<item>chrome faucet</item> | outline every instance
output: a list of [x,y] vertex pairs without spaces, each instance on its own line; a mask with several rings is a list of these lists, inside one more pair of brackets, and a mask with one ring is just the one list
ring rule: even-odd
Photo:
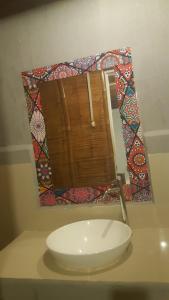
[[123,222],[127,224],[128,224],[128,217],[126,205],[125,200],[125,198],[122,185],[121,178],[120,179],[116,179],[112,181],[111,185],[105,192],[103,196],[103,200],[104,199],[109,195],[112,196],[113,193],[117,193],[119,194],[121,210],[122,214]]

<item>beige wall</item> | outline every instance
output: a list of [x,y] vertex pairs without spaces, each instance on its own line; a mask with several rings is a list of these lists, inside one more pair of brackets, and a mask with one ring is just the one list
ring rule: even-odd
[[[156,200],[161,202],[168,200],[168,177],[157,186],[158,180],[162,180],[164,165],[167,177],[169,175],[166,166],[166,162],[163,158],[168,158],[169,146],[166,142],[168,135],[169,122],[168,89],[168,71],[169,67],[168,52],[169,41],[168,37],[169,33],[168,21],[169,17],[169,1],[163,0],[122,0],[118,1],[112,0],[61,0],[0,21],[0,39],[1,43],[0,52],[0,99],[1,103],[0,118],[0,146],[14,146],[14,151],[8,152],[5,157],[6,148],[1,148],[2,159],[9,164],[1,166],[1,213],[2,245],[6,236],[8,241],[17,233],[25,229],[50,227],[76,218],[95,213],[101,215],[106,210],[110,213],[109,209],[86,209],[57,207],[53,208],[39,208],[36,190],[36,182],[29,157],[24,152],[24,146],[31,143],[29,131],[26,107],[20,72],[42,66],[64,61],[68,61],[109,49],[115,49],[125,46],[131,46],[133,50],[133,60],[137,91],[141,107],[144,130],[147,134],[148,152],[155,153],[160,151],[159,157],[155,156],[149,161],[153,163],[152,169],[154,188],[156,195]],[[17,149],[16,153],[15,145],[21,145],[21,151]],[[162,165],[160,155],[162,155]],[[164,189],[160,190],[162,185]]]
[[[0,223],[1,232],[0,239],[0,248],[10,241],[18,234],[25,230],[53,230],[57,227],[66,223],[85,218],[103,217],[116,217],[120,216],[120,211],[119,207],[114,207],[107,205],[103,206],[88,205],[90,206],[75,206],[41,207],[39,206],[38,195],[35,183],[35,174],[31,163],[26,164],[4,165],[0,167],[1,196],[0,209],[1,214]],[[168,202],[169,196],[168,182],[169,174],[169,154],[153,154],[149,156],[151,167],[151,171],[152,181],[156,205],[143,203],[141,204],[135,203],[128,205],[128,209],[129,217],[132,227],[142,227],[147,226],[151,227],[160,223],[163,226],[169,225],[168,216],[169,206]]]
[[168,56],[169,38],[168,40],[169,30],[168,22],[169,16],[169,2],[165,0],[122,0],[118,1],[114,0],[60,0],[52,3],[0,21],[0,38],[1,42],[0,57],[0,87],[1,109],[0,123],[1,133],[0,145],[5,145],[30,143],[30,136],[28,132],[28,125],[25,101],[20,74],[21,71],[34,69],[33,68],[73,59],[85,56],[106,50],[129,46],[133,47],[133,56],[134,70],[136,77],[136,85],[141,104],[143,121],[145,132],[169,128],[169,120],[168,116],[169,110],[167,103],[168,99],[168,75],[169,63]]

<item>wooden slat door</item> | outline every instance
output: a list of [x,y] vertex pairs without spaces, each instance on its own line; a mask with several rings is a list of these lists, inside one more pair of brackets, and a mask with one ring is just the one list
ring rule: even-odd
[[106,183],[110,183],[115,177],[115,167],[113,150],[111,138],[109,121],[107,103],[105,96],[101,71],[90,72],[90,77],[93,109],[96,126],[92,128],[91,121],[88,90],[86,74],[45,83],[41,85],[40,91],[42,99],[47,135],[49,153],[52,168],[54,187],[68,187],[91,186]]
[[64,100],[61,87],[60,82],[56,80],[56,81],[45,82],[40,85],[40,92],[42,100],[43,113],[44,117],[46,130],[48,151],[49,151],[49,157],[52,170],[52,178],[54,185],[59,188],[69,187],[73,186],[72,177],[70,162],[69,138],[66,121],[65,109],[64,104]]

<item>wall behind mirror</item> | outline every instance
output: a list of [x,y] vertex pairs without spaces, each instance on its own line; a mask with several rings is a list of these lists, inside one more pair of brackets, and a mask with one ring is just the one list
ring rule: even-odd
[[[35,158],[41,205],[72,204],[77,203],[103,203],[102,195],[117,174],[121,174],[126,200],[131,201],[147,201],[152,199],[150,179],[143,138],[133,77],[133,72],[130,48],[126,48],[102,53],[73,61],[36,69],[32,71],[22,73],[23,81],[27,103],[29,119]],[[107,198],[106,203],[116,200],[118,201],[118,196],[114,195],[115,199]]]

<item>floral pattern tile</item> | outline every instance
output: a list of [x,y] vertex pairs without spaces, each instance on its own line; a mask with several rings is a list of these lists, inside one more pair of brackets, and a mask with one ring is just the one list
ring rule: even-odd
[[30,123],[31,132],[37,141],[37,142],[42,143],[44,140],[46,135],[45,131],[45,127],[44,118],[41,112],[40,111],[35,109],[32,116]]

